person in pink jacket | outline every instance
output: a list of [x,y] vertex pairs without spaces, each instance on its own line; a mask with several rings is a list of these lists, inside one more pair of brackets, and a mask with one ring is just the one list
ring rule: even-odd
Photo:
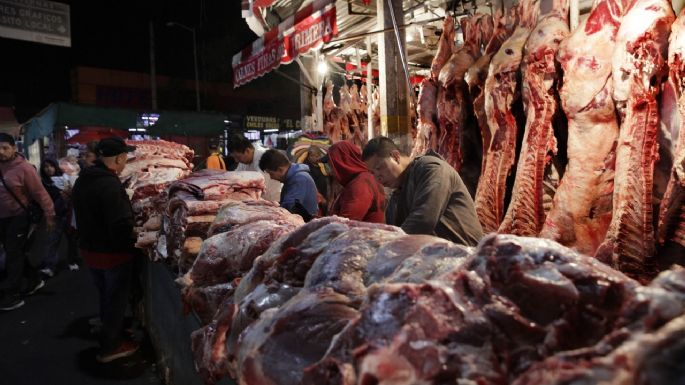
[[29,216],[29,208],[32,202],[36,202],[42,210],[47,224],[48,231],[52,231],[55,226],[55,212],[52,200],[43,186],[40,178],[35,168],[18,153],[13,136],[0,132],[0,211],[0,242],[5,249],[6,257],[6,277],[0,281],[0,310],[6,311],[15,309],[24,305],[21,293],[22,283],[22,278],[26,278],[28,283],[24,294],[31,294],[41,288],[44,284],[35,268],[30,265],[27,255],[27,241],[31,224]]

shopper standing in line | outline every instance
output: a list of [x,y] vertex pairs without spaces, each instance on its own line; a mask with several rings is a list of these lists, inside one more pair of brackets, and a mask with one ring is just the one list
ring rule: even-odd
[[207,147],[209,147],[210,154],[206,161],[206,169],[222,170],[225,171],[227,170],[226,166],[217,144],[211,144]]
[[334,203],[332,214],[355,220],[376,223],[385,223],[385,193],[382,187],[368,169],[361,156],[361,150],[354,143],[347,141],[341,141],[332,145],[323,161],[327,161],[337,182],[344,188]]
[[306,164],[291,163],[285,154],[279,150],[271,149],[266,151],[260,160],[259,165],[261,169],[269,174],[271,178],[283,183],[283,188],[281,192],[280,205],[292,213],[301,215],[305,221],[309,221],[318,214],[317,192],[315,183],[309,172],[309,168]]
[[44,284],[35,268],[29,262],[27,253],[28,249],[28,240],[31,224],[30,206],[32,202],[36,202],[42,210],[49,232],[55,228],[55,215],[54,206],[47,191],[43,187],[39,177],[34,167],[19,154],[13,137],[5,133],[0,133],[0,241],[6,253],[6,260],[5,264],[6,276],[0,282],[0,310],[11,310],[24,306],[24,301],[21,297],[22,278],[27,278],[27,289],[25,293],[29,295],[41,288]]
[[104,363],[134,354],[139,347],[138,343],[125,338],[124,321],[133,283],[134,259],[134,218],[130,200],[118,176],[124,170],[127,160],[127,153],[135,150],[134,146],[128,146],[122,138],[112,137],[100,141],[98,147],[99,158],[92,167],[84,169],[75,184],[72,195],[79,234],[79,244],[85,265],[89,267],[99,294],[102,329],[100,339],[101,350],[97,357],[98,361]]
[[238,134],[234,134],[231,138],[228,144],[228,149],[232,158],[236,160],[239,164],[235,171],[249,171],[262,172],[265,179],[266,189],[264,193],[263,198],[270,201],[278,203],[281,195],[282,183],[273,179],[259,167],[261,158],[267,150],[263,147],[256,143],[252,144],[249,140],[242,135]]
[[421,234],[434,235],[462,245],[475,246],[483,236],[482,228],[476,215],[474,203],[459,174],[436,153],[432,151],[412,159],[402,152],[394,142],[385,136],[371,139],[363,150],[362,158],[381,184],[394,190],[386,212],[386,223],[399,226],[408,234]]

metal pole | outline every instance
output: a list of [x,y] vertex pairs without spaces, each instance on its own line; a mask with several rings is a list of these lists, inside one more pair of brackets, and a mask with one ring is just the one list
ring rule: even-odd
[[402,63],[403,71],[404,69],[405,78],[409,95],[413,104],[414,98],[414,94],[412,90],[408,66],[404,50],[404,46],[402,45],[402,41],[399,30],[393,7],[392,0],[387,0],[387,3],[393,26],[400,56]]
[[156,73],[155,43],[154,32],[154,26],[151,20],[149,23],[150,50],[150,76],[151,98],[152,110],[157,110],[158,108],[157,92]]
[[199,80],[198,63],[197,50],[196,29],[192,28],[191,30],[193,38],[194,59],[195,75],[196,100],[197,111],[201,111],[200,93],[199,86]]

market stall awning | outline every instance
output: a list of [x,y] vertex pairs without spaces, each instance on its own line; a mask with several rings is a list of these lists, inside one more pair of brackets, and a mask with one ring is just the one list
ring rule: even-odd
[[249,82],[275,69],[282,64],[288,64],[300,55],[320,47],[338,34],[337,26],[335,0],[316,0],[301,9],[295,14],[289,17],[233,57],[233,83],[236,88]]
[[[131,128],[136,128],[143,112],[131,109],[110,108],[69,103],[53,103],[46,108],[22,126],[26,143],[30,145],[37,139],[51,135],[55,127],[64,126],[74,127],[97,126],[128,131]],[[172,111],[160,111],[156,124],[147,127],[147,132],[152,135],[214,136],[223,133],[227,119],[224,114],[213,112]]]
[[38,139],[50,135],[56,126],[98,126],[116,128],[127,130],[129,128],[136,126],[140,111],[125,109],[100,107],[59,102],[51,104],[37,115],[23,125],[23,130],[27,144],[31,144]]

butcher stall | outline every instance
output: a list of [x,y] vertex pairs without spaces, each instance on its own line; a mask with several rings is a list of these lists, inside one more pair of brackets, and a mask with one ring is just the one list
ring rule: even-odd
[[[137,222],[138,246],[148,257],[148,281],[164,279],[164,290],[151,283],[148,288],[149,326],[171,383],[234,381],[241,384],[565,384],[677,384],[685,378],[681,354],[685,347],[685,270],[681,266],[685,252],[685,136],[680,133],[685,118],[682,98],[685,13],[664,0],[598,0],[594,2],[520,0],[517,4],[484,12],[468,3],[451,2],[442,16],[434,54],[416,96],[414,132],[407,132],[413,156],[432,149],[458,170],[474,199],[476,212],[486,234],[477,247],[466,247],[429,235],[406,234],[401,228],[331,217],[316,218],[308,223],[260,197],[265,185],[261,174],[212,171],[189,173],[187,149],[173,149],[174,166],[158,173],[175,175],[167,183],[155,183],[155,177],[130,176]],[[350,82],[332,110],[347,120],[350,141],[361,126],[364,108],[356,108]],[[291,1],[243,1],[264,8]],[[190,356],[197,377],[186,379]],[[155,313],[155,302],[170,304]]]

